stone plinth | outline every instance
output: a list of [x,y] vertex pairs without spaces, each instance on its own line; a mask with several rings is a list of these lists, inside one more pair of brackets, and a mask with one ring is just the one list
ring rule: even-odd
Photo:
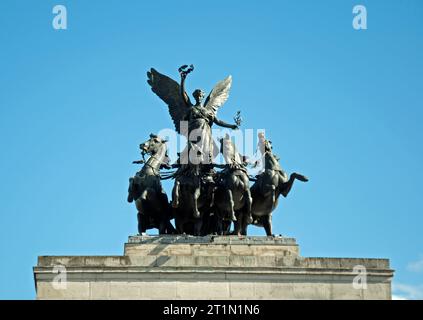
[[[393,273],[389,266],[389,259],[342,258],[309,258],[301,257],[295,239],[280,237],[257,237],[217,236],[200,237],[182,236],[134,236],[126,243],[123,256],[40,256],[34,274],[38,299],[391,299],[391,280]],[[64,279],[63,270],[66,270],[66,284],[57,284],[57,279]],[[366,283],[356,280],[359,273]]]

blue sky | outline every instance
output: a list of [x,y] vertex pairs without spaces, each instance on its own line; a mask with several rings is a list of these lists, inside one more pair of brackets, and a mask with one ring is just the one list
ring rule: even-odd
[[[0,299],[33,299],[35,295],[32,270],[38,255],[119,255],[128,236],[136,233],[136,215],[134,207],[126,202],[127,180],[138,168],[130,163],[139,157],[138,145],[151,133],[172,126],[165,105],[149,90],[144,74],[151,66],[176,78],[178,66],[191,62],[197,67],[186,83],[190,91],[198,87],[210,90],[216,82],[231,73],[233,77],[231,96],[219,113],[220,118],[230,122],[236,110],[241,109],[245,128],[264,128],[287,172],[300,171],[311,178],[308,184],[296,184],[288,198],[282,200],[274,216],[274,232],[297,238],[303,256],[390,258],[395,271],[394,295],[409,298],[423,298],[422,174],[423,58],[423,4],[420,0],[396,1],[226,1],[103,1],[97,0],[42,1],[2,0],[0,4],[0,201],[0,254]],[[364,3],[368,12],[368,29],[359,31],[352,29],[352,7]],[[52,8],[57,4],[66,5],[68,13],[68,30],[54,30]],[[264,235],[261,229],[250,228],[250,234]]]

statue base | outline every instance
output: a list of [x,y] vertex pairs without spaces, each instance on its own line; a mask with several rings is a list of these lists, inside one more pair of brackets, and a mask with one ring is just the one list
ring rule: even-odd
[[202,237],[165,235],[167,236],[131,236],[125,246],[123,256],[40,256],[34,271],[37,299],[243,299],[391,299],[391,281],[393,274],[387,259],[347,258],[313,258],[301,257],[295,239],[282,237],[262,237],[212,236]]

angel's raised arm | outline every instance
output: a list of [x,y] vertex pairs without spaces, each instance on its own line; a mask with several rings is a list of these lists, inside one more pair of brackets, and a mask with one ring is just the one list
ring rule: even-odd
[[181,77],[180,88],[180,93],[185,103],[185,105],[189,107],[193,105],[192,104],[185,90],[185,81],[188,74],[194,70],[194,68],[192,64],[188,69],[188,66],[186,65],[182,66],[178,69]]
[[190,105],[189,97],[188,96],[185,90],[185,85],[186,75],[183,75],[181,72],[181,78],[180,87],[181,95],[184,101],[185,105],[189,107]]

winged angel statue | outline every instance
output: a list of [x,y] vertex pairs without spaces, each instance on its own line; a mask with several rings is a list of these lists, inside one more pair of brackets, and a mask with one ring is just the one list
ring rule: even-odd
[[[144,233],[147,229],[158,228],[160,233],[173,233],[197,235],[206,235],[211,233],[228,234],[230,223],[234,223],[234,234],[247,235],[247,226],[252,223],[264,227],[268,236],[272,234],[271,222],[272,212],[276,207],[279,195],[287,196],[295,180],[308,181],[305,176],[295,173],[289,176],[281,169],[278,158],[273,155],[270,141],[259,135],[259,140],[264,147],[260,149],[266,170],[253,178],[249,177],[246,160],[237,152],[229,138],[221,141],[222,148],[218,147],[212,136],[212,124],[231,129],[238,129],[242,122],[239,110],[234,119],[235,125],[217,119],[217,113],[228,98],[232,82],[231,75],[217,83],[205,100],[205,93],[197,88],[192,95],[195,100],[193,104],[185,90],[186,77],[195,69],[192,65],[184,65],[178,69],[180,76],[180,83],[152,68],[147,74],[152,91],[166,103],[177,132],[187,137],[187,145],[175,163],[170,165],[167,153],[166,141],[153,134],[140,147],[143,160],[133,162],[145,165],[130,181],[128,192],[128,202],[135,202],[138,212],[139,232]],[[161,185],[161,179],[175,178],[171,204]],[[227,164],[219,165],[213,161],[221,151]],[[163,169],[179,168],[174,172],[168,172],[163,177],[159,171]],[[169,221],[175,219],[176,231]],[[256,181],[250,189],[249,181]],[[147,161],[143,158],[146,154],[150,155]],[[224,169],[219,171],[214,168]]]
[[211,128],[213,124],[223,127],[233,129],[238,129],[238,124],[229,124],[217,118],[217,110],[224,104],[228,98],[233,78],[229,76],[215,85],[203,104],[205,95],[203,90],[199,89],[195,90],[192,95],[195,100],[195,104],[191,102],[189,97],[185,90],[185,81],[188,74],[194,70],[193,65],[189,66],[185,65],[178,69],[181,79],[180,84],[152,68],[147,74],[149,83],[153,92],[157,95],[167,104],[177,132],[187,137],[188,143],[187,147],[180,155],[179,164],[212,164],[213,160],[219,152],[219,148],[216,146],[212,136]]

